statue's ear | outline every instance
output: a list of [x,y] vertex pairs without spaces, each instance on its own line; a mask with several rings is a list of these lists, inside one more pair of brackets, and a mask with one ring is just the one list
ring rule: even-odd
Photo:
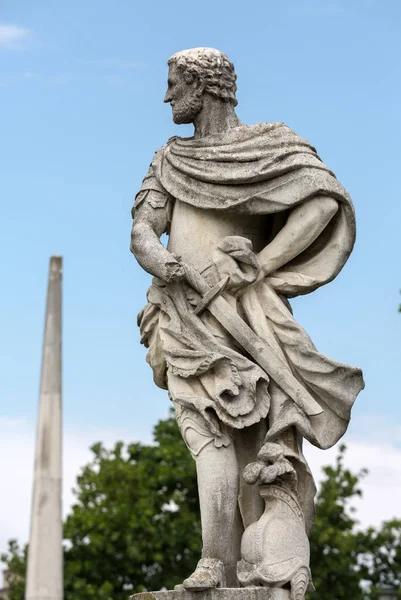
[[202,96],[202,95],[204,92],[206,84],[204,79],[202,78],[197,78],[196,81],[196,86],[195,90],[198,96]]

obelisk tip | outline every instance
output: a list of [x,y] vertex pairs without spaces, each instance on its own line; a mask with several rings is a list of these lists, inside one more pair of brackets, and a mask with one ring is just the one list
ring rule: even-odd
[[63,257],[59,255],[52,255],[50,259],[50,271],[62,272]]

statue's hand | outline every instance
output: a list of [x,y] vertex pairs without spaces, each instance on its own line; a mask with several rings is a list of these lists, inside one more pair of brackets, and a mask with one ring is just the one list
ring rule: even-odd
[[275,270],[268,265],[262,264],[261,266],[260,264],[260,269],[257,277],[255,281],[255,285],[256,284],[263,280]]
[[235,295],[240,293],[256,280],[259,273],[259,265],[252,248],[252,242],[246,238],[239,236],[226,236],[218,245],[213,255],[213,260],[221,277],[229,276],[229,283],[226,289]]
[[166,281],[168,283],[175,281],[180,281],[185,279],[185,270],[184,265],[176,260],[173,260],[165,263]]

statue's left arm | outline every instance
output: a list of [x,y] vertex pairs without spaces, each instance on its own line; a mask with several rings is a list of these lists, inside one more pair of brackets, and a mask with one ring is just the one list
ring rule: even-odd
[[285,224],[276,236],[257,256],[261,269],[259,280],[275,271],[286,264],[301,253],[313,243],[324,229],[339,209],[338,202],[332,197],[320,195],[306,201],[292,210]]

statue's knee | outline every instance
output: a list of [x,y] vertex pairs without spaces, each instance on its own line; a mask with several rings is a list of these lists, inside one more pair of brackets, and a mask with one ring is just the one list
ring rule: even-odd
[[194,459],[197,459],[200,455],[204,456],[203,448],[208,448],[210,453],[213,449],[217,451],[224,447],[231,447],[232,441],[225,431],[220,431],[219,435],[212,433],[209,425],[201,414],[195,410],[189,407],[183,407],[175,402],[176,416],[178,425],[184,441],[191,453]]
[[176,411],[177,421],[184,441],[194,458],[196,459],[205,447],[214,443],[215,436],[211,432],[207,424],[201,415],[193,409],[176,405]]
[[194,458],[197,458],[205,447],[214,442],[214,437],[212,434],[200,432],[198,431],[189,424],[183,429],[182,434],[183,438],[186,444]]

